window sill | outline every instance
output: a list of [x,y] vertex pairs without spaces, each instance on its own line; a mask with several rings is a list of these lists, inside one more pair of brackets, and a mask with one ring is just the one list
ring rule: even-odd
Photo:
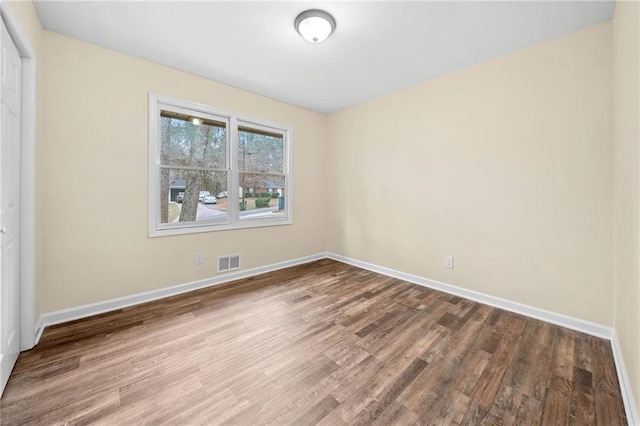
[[235,223],[227,223],[192,225],[182,227],[178,226],[168,226],[149,230],[149,238],[161,237],[179,235],[225,231],[244,229],[268,227],[288,225],[293,225],[292,219],[272,219],[268,220],[262,219],[245,219]]

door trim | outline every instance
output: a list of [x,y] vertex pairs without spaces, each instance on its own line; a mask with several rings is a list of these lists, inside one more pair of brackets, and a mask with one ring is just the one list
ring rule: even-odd
[[36,84],[36,57],[27,37],[19,26],[5,0],[0,0],[0,15],[22,58],[21,117],[21,181],[20,206],[21,210],[20,241],[20,331],[21,335],[20,344],[20,351],[31,349],[35,344],[35,122],[36,100],[35,96]]

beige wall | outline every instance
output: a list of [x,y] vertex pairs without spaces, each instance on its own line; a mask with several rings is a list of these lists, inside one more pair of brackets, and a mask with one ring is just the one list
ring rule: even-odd
[[[326,117],[219,84],[42,30],[30,2],[8,3],[38,56],[37,187],[37,313],[43,313],[213,276],[216,255],[241,251],[245,269],[321,252],[325,250],[606,325],[615,324],[632,378],[639,378],[638,313],[640,286],[638,276],[638,145],[637,62],[637,5],[618,4],[611,37],[611,23],[604,23],[375,100]],[[290,124],[294,126],[294,178],[297,183],[293,226],[147,239],[147,95],[150,91],[209,104],[216,107]],[[444,254],[456,257],[455,270],[441,268]],[[193,266],[193,252],[205,252],[205,266]],[[615,100],[615,127],[612,123],[612,92]],[[326,198],[329,208],[321,209],[317,200]],[[615,272],[615,306],[610,283]],[[615,133],[615,160],[609,143]],[[615,222],[611,203],[614,188]]]
[[7,1],[10,10],[24,34],[28,39],[37,56],[40,55],[43,31],[41,25],[31,1]]
[[613,93],[614,193],[614,327],[619,340],[635,399],[636,407],[640,407],[640,225],[640,109],[639,105],[640,91],[640,8],[638,2],[617,2],[613,23]]
[[[612,245],[611,60],[611,24],[607,22],[330,115],[328,176],[332,193],[332,206],[328,218],[328,248],[331,252],[605,325],[612,325]],[[444,255],[455,256],[455,269],[449,270],[442,267]]]
[[[323,196],[323,157],[326,117],[191,75],[53,33],[45,31],[43,60],[46,71],[44,86],[40,88],[45,114],[41,117],[38,202],[41,209],[37,239],[43,254],[38,258],[37,311],[43,313],[216,276],[216,259],[220,254],[241,253],[243,270],[322,252],[324,248],[324,216],[318,198]],[[148,124],[148,91],[206,104],[222,109],[292,125],[293,132],[294,225],[157,238],[147,238]],[[194,266],[195,251],[204,252],[204,265]]]
[[[618,2],[613,23],[604,23],[375,100],[326,117],[219,84],[42,30],[31,3],[10,1],[9,6],[37,55],[37,314],[151,290],[213,276],[215,256],[240,251],[245,269],[321,252],[325,250],[616,328],[636,400],[640,407],[640,139],[639,3]],[[209,104],[215,107],[293,125],[294,131],[295,224],[291,226],[150,239],[147,235],[147,95],[149,91]],[[444,254],[456,256],[455,270],[442,268]],[[193,266],[194,251],[204,251],[205,266]]]

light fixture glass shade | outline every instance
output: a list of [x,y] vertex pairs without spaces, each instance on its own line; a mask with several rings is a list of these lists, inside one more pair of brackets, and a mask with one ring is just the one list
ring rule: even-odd
[[296,31],[306,40],[311,43],[319,43],[325,40],[335,30],[336,24],[335,20],[329,13],[319,10],[308,10],[298,15],[294,23]]

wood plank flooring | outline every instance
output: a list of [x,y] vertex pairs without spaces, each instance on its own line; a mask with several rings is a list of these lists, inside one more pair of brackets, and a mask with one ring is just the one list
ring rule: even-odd
[[625,425],[626,421],[610,345],[607,341],[330,260],[319,261],[46,329],[38,347],[20,355],[1,402],[0,420],[3,425],[99,424],[104,425],[164,424],[281,425],[477,425],[484,424],[561,425]]

